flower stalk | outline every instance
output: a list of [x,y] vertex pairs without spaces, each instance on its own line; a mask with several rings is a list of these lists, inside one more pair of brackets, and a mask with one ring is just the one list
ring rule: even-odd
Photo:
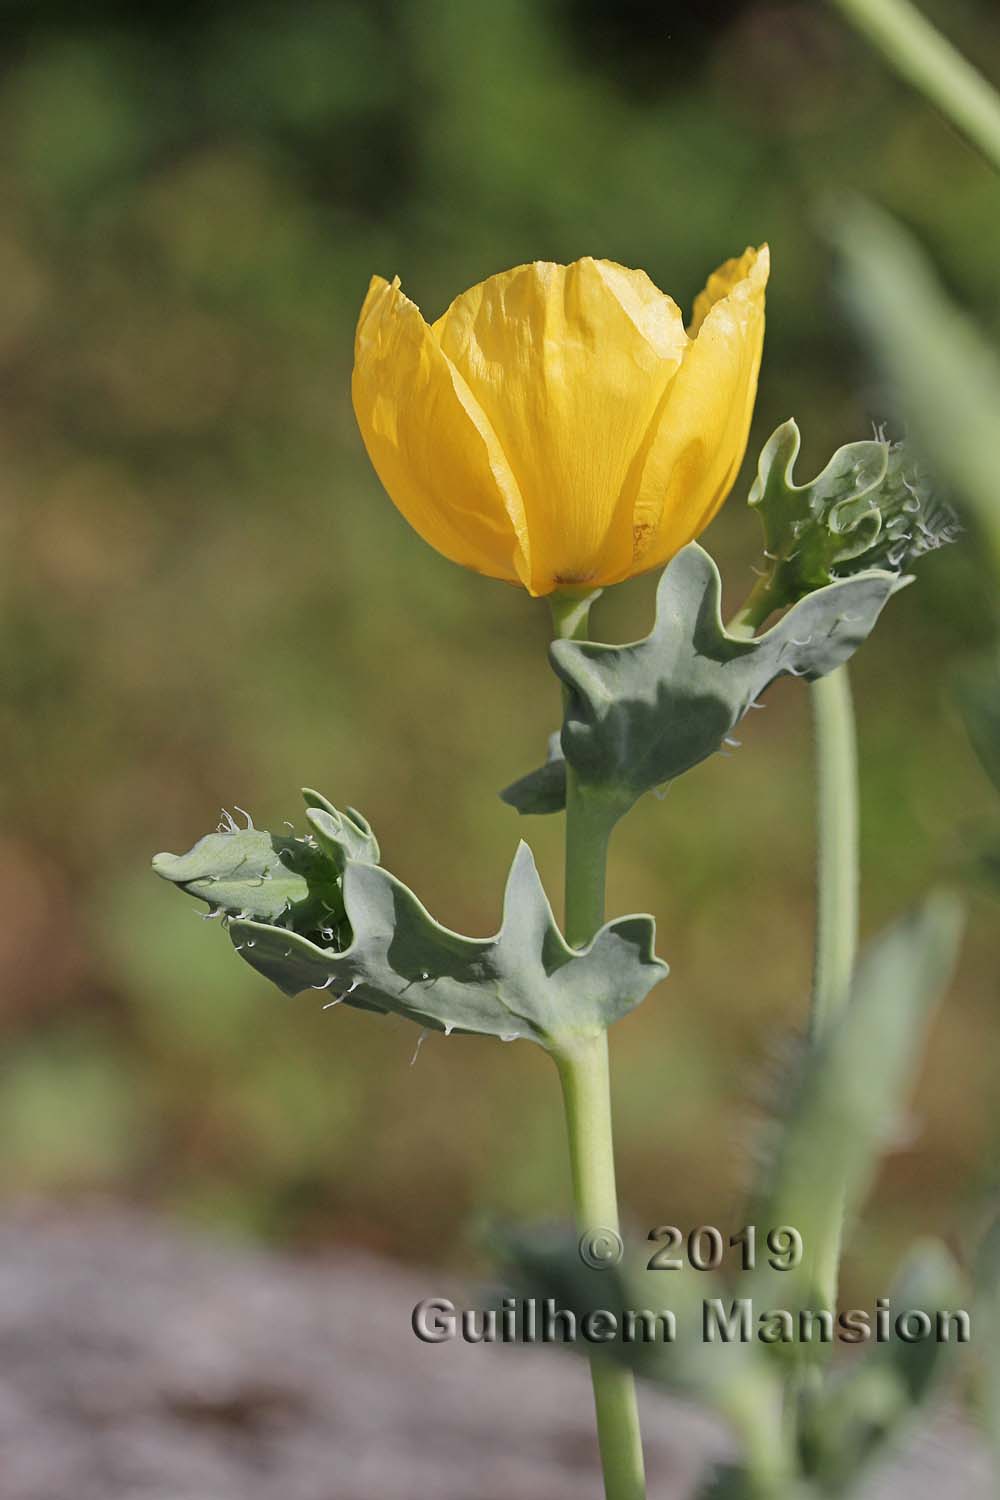
[[[856,725],[848,669],[844,666],[811,684],[816,765],[817,825],[816,939],[809,1028],[811,1046],[819,1047],[831,1027],[837,1024],[848,1002],[858,949],[859,869],[859,811]],[[836,1310],[844,1223],[843,1194],[835,1185],[828,1235],[813,1249],[815,1286],[823,1307]]]
[[817,1043],[842,1012],[847,1000],[857,953],[859,884],[859,827],[856,731],[848,669],[841,667],[810,685],[816,754],[817,800],[817,896],[816,945],[810,1021],[811,1040]]
[[[566,1117],[576,1222],[582,1237],[609,1230],[617,1234],[619,1227],[613,1151],[607,1033],[603,1030],[556,1054]],[[631,1373],[598,1352],[590,1360],[597,1429],[606,1500],[645,1500],[646,1486],[635,1382]]]
[[[817,828],[815,946],[809,1021],[809,1042],[815,1049],[842,1015],[848,1001],[858,948],[859,870],[859,811],[856,725],[848,669],[841,666],[810,684],[815,752]],[[813,1247],[815,1288],[823,1307],[836,1309],[844,1213],[835,1212],[828,1242]],[[728,628],[730,634],[751,637],[774,610],[788,601],[776,595],[773,575],[760,580]]]
[[[614,1161],[607,1031],[601,1029],[566,1044],[554,1054],[562,1088],[567,1129],[576,1224],[582,1237],[598,1231],[620,1231]],[[565,881],[565,936],[574,947],[586,946],[604,921],[607,849],[614,818],[601,802],[580,788],[571,766],[567,768]],[[590,1359],[598,1438],[606,1500],[646,1500],[645,1474],[634,1376],[599,1353]],[[559,593],[551,599],[555,634],[562,639],[587,639],[590,609],[599,591],[583,594]]]

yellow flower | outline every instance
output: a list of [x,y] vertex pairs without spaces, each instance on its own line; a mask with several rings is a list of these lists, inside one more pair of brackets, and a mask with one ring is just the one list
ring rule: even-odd
[[464,293],[430,327],[396,281],[373,277],[358,322],[352,390],[356,415],[371,461],[394,503],[427,542],[454,562],[544,595],[560,588],[608,585],[663,564],[709,524],[735,481],[746,447],[761,355],[769,258],[767,246],[727,262],[714,273],[696,301],[689,331],[676,304],[642,272],[586,257],[568,266],[539,261],[494,276]]

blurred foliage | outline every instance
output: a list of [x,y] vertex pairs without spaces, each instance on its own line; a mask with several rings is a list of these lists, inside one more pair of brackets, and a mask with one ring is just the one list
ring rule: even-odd
[[[536,756],[557,716],[544,606],[449,566],[409,532],[367,467],[347,397],[354,320],[370,273],[395,274],[430,315],[479,277],[526,259],[601,255],[642,267],[687,306],[716,262],[767,237],[775,259],[760,402],[743,479],[706,541],[741,598],[759,545],[745,501],[757,451],[778,422],[795,415],[807,437],[803,476],[885,416],[887,404],[834,304],[817,220],[831,190],[856,189],[882,201],[919,233],[988,332],[1000,332],[994,249],[998,189],[985,166],[821,7],[805,3],[606,5],[594,0],[499,0],[487,9],[436,1],[73,6],[6,5],[0,103],[4,215],[0,230],[3,501],[0,516],[3,790],[0,1117],[7,1191],[114,1192],[242,1231],[301,1241],[356,1240],[420,1259],[462,1253],[463,1228],[483,1206],[535,1215],[566,1199],[556,1079],[540,1054],[468,1038],[430,1039],[412,1070],[410,1028],[276,997],[148,873],[151,852],[190,846],[224,802],[278,822],[297,786],[316,783],[378,824],[388,862],[451,928],[491,933],[515,839],[527,831],[551,895],[558,897],[559,827],[518,821],[494,794]],[[756,1133],[808,992],[812,900],[809,742],[805,696],[794,682],[776,687],[731,760],[717,757],[623,824],[614,850],[609,913],[652,910],[673,975],[614,1038],[623,1193],[639,1222],[740,1224]],[[867,927],[872,930],[963,855],[955,825],[977,823],[992,793],[944,697],[947,664],[980,638],[982,582],[973,548],[932,556],[858,657]],[[937,1028],[917,1107],[924,1129],[887,1167],[849,1278],[871,1291],[915,1229],[954,1223],[973,1196],[987,1134],[995,989],[987,908],[975,912],[957,986]],[[967,0],[947,7],[951,35],[1000,78],[1000,15]],[[601,601],[597,628],[610,640],[648,629],[655,579],[641,579]]]

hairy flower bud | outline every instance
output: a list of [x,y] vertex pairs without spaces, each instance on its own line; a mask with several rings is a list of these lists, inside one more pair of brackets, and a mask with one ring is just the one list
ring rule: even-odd
[[772,613],[833,582],[873,569],[901,575],[918,556],[955,539],[960,529],[955,512],[937,494],[930,479],[905,443],[891,443],[881,436],[841,447],[814,480],[799,486],[792,477],[801,442],[798,426],[792,419],[777,429],[763,449],[749,500],[761,520],[768,567],[740,615],[758,625]]

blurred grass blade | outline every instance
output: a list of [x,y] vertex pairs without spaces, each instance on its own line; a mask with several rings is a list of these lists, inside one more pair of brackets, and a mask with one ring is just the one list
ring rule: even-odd
[[757,1211],[757,1223],[795,1225],[803,1239],[804,1253],[801,1265],[791,1272],[761,1272],[760,1304],[804,1308],[822,1308],[823,1250],[834,1242],[841,1214],[852,1215],[861,1202],[892,1133],[919,1059],[930,1015],[947,982],[956,953],[962,914],[956,899],[942,891],[880,936],[860,961],[846,1011],[806,1060],[791,1112]]
[[888,1297],[894,1314],[919,1309],[932,1318],[948,1318],[946,1340],[931,1336],[911,1344],[894,1336],[848,1364],[840,1374],[814,1392],[804,1409],[801,1442],[804,1467],[825,1494],[850,1494],[862,1469],[892,1440],[932,1394],[959,1341],[959,1326],[954,1316],[968,1309],[967,1287],[957,1264],[943,1245],[929,1240],[914,1247]]
[[957,675],[956,693],[971,743],[983,767],[996,789],[1000,793],[1000,647],[993,647],[989,652],[983,653],[962,664]]
[[908,0],[832,0],[839,9],[896,70],[978,148],[988,161],[1000,172],[1000,96],[990,83]]
[[911,427],[911,437],[981,531],[991,551],[995,569],[1000,573],[1000,494],[997,433],[1000,422],[1000,362],[997,352],[946,294],[926,257],[908,234],[888,216],[868,204],[841,205],[832,234],[842,259],[844,288],[850,308],[870,341],[895,391],[901,413]]
[[[1000,641],[989,649],[963,662],[955,675],[955,695],[973,748],[995,789],[1000,793]],[[971,837],[974,872],[986,880],[994,891],[1000,890],[1000,829],[995,820],[977,826]]]

